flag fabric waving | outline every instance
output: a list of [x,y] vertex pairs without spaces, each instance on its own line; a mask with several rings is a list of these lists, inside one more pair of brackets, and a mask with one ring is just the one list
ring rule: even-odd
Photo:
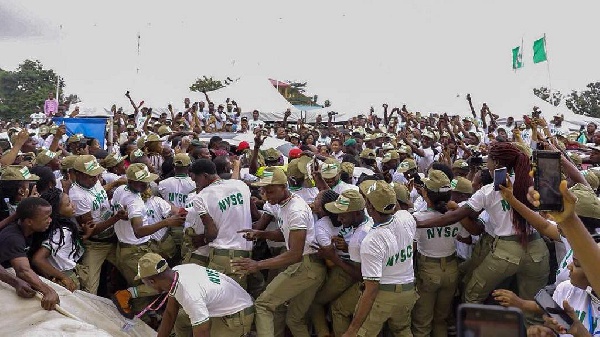
[[64,118],[57,117],[53,118],[54,124],[58,125],[65,124],[67,131],[67,135],[70,136],[73,134],[82,134],[86,137],[91,138],[96,138],[99,142],[101,148],[104,148],[105,137],[107,118],[100,117],[96,118]]
[[534,40],[533,49],[533,62],[536,63],[547,61],[546,45],[545,36],[535,41]]
[[518,46],[512,49],[512,66],[513,70],[515,70],[523,67],[522,56],[522,48]]

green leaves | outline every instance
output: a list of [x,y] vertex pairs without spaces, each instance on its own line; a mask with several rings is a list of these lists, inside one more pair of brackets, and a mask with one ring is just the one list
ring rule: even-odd
[[213,79],[213,77],[202,76],[204,77],[198,79],[188,88],[192,91],[199,92],[208,92],[217,90],[224,87],[226,85],[223,85],[222,81]]

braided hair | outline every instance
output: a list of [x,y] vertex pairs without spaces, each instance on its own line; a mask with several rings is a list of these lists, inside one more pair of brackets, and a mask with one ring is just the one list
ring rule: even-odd
[[[57,188],[52,188],[40,195],[41,198],[46,200],[52,206],[51,223],[49,227],[45,232],[40,234],[37,239],[34,236],[34,246],[39,247],[44,240],[49,240],[60,248],[67,244],[65,241],[65,229],[71,231],[71,251],[68,256],[70,257],[79,256],[83,253],[81,244],[82,238],[78,225],[71,219],[59,214],[61,199],[63,191]],[[54,240],[53,233],[57,230],[60,234],[58,242],[52,241]]]
[[[533,185],[533,180],[529,173],[531,167],[529,157],[512,144],[507,142],[493,143],[489,151],[489,157],[493,160],[497,162],[499,167],[506,167],[508,172],[514,172],[513,192],[516,199],[531,208],[534,207],[527,201],[527,195],[529,187]],[[531,227],[523,217],[519,213],[512,210],[512,219],[513,227],[520,237],[522,246],[526,246],[527,242],[527,236],[532,232]]]

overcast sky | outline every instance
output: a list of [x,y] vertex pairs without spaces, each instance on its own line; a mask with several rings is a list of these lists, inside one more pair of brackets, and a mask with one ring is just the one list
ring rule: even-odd
[[[308,81],[310,92],[341,106],[357,105],[363,108],[386,101],[394,104],[407,103],[413,108],[449,109],[466,107],[462,97],[470,91],[478,102],[486,101],[498,110],[528,109],[531,87],[548,85],[547,65],[532,63],[532,43],[546,33],[553,87],[565,90],[583,88],[588,82],[600,80],[600,67],[596,64],[600,49],[597,42],[596,23],[600,5],[599,1],[446,1],[442,0],[400,1],[217,1],[208,3],[196,1],[74,1],[0,0],[0,68],[13,69],[26,58],[38,59],[64,76],[68,93],[77,93],[85,100],[101,103],[116,96],[120,99],[125,90],[131,89],[135,97],[151,100],[181,100],[196,77],[207,74],[220,78],[258,74],[283,80]],[[521,43],[524,38],[524,68],[516,73],[511,70],[511,49]],[[138,56],[137,34],[141,36]]]

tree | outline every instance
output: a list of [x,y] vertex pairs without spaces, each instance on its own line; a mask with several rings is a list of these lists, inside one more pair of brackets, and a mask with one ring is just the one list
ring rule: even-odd
[[[50,92],[56,92],[57,75],[53,70],[44,68],[40,61],[36,60],[26,60],[14,71],[9,71],[0,69],[0,118],[12,118],[16,119],[28,116],[35,111],[37,107],[42,107]],[[61,79],[59,83],[60,89],[65,88],[65,82]],[[60,103],[63,97],[62,90],[59,90],[60,95],[57,99]]]
[[580,92],[574,90],[566,97],[566,106],[572,111],[577,114],[600,118],[600,82],[594,82],[587,85],[587,89]]
[[198,78],[190,87],[190,91],[201,92],[208,92],[218,90],[231,82],[229,78],[225,81],[225,85],[224,85],[222,81],[213,79],[213,77],[202,76],[202,78]]
[[563,98],[563,96],[560,92],[556,90],[552,92],[552,99],[549,98],[551,98],[549,89],[545,87],[542,87],[538,88],[534,88],[533,91],[534,95],[535,95],[541,99],[555,106],[559,106]]

